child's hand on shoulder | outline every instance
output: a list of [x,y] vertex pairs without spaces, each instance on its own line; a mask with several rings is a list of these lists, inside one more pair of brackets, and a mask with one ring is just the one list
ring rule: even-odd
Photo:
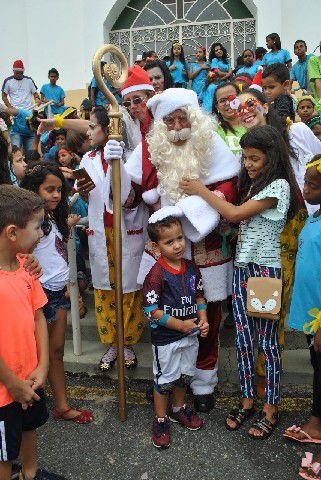
[[319,328],[316,333],[314,339],[314,348],[316,352],[321,353],[321,328]]
[[179,185],[179,186],[183,191],[185,193],[188,195],[197,195],[201,196],[202,193],[206,188],[199,180],[187,178],[188,177],[184,177],[181,181]]
[[70,228],[74,227],[79,221],[81,218],[81,216],[76,214],[71,214],[68,216],[67,223],[69,227]]
[[59,169],[63,174],[65,179],[74,179],[73,170],[67,167],[59,167]]
[[38,260],[34,255],[28,254],[18,254],[19,257],[24,258],[26,259],[24,265],[24,269],[31,275],[29,276],[34,276],[37,280],[43,273],[43,271],[41,266]]

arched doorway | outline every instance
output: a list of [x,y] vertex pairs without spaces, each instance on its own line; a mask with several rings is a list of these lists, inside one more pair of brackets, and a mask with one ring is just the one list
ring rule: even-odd
[[227,49],[232,65],[245,48],[254,48],[256,36],[255,20],[249,10],[241,0],[131,0],[119,16],[109,34],[109,41],[121,48],[132,65],[138,53],[150,50],[156,50],[160,58],[169,53],[171,44],[174,40],[178,40],[184,44],[185,52],[191,61],[196,47],[202,44],[208,51],[212,43],[219,41],[224,44]]

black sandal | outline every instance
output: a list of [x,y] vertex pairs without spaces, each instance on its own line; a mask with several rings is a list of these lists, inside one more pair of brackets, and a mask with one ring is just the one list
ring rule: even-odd
[[269,420],[266,418],[266,414],[265,412],[261,412],[258,418],[255,423],[250,427],[255,429],[262,433],[261,435],[256,435],[249,433],[248,434],[250,437],[256,440],[262,440],[267,438],[273,433],[280,421],[280,417],[279,413],[273,414],[273,417],[275,421],[275,423],[273,423]]
[[[253,405],[253,407],[249,409],[245,409],[241,406],[235,408],[230,412],[226,418],[225,422],[225,426],[228,430],[232,431],[236,431],[237,430],[243,425],[245,421],[253,416],[255,412],[255,408]],[[227,420],[231,420],[231,421],[235,422],[236,426],[234,428],[230,426],[227,422]]]

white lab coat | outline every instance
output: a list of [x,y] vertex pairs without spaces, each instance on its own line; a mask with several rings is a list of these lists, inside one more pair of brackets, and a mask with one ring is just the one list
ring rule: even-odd
[[[88,214],[89,226],[89,257],[91,269],[93,285],[95,289],[111,290],[109,275],[109,271],[104,223],[104,206],[110,211],[111,200],[109,195],[110,187],[110,175],[104,175],[100,151],[95,156],[92,151],[83,156],[83,158],[80,164],[80,168],[85,168],[92,179],[96,186],[89,194]],[[139,206],[133,209],[122,208],[122,267],[123,275],[122,277],[124,293],[132,292],[140,289],[142,287],[137,282],[137,278],[146,238],[146,227],[148,215],[146,208],[142,202]]]

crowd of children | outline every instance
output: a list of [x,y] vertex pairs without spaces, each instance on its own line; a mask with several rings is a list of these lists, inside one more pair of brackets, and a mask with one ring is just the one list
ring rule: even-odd
[[[117,361],[112,198],[112,191],[106,193],[114,159],[121,159],[123,217],[122,222],[123,259],[124,355],[126,369],[138,365],[134,347],[139,342],[143,329],[143,312],[151,325],[154,383],[152,394],[155,410],[152,439],[155,448],[170,447],[169,419],[191,430],[201,429],[204,421],[186,403],[186,391],[199,367],[199,344],[211,338],[210,303],[202,279],[204,263],[215,264],[207,244],[207,257],[198,264],[187,258],[192,247],[186,235],[186,221],[175,205],[161,205],[160,175],[151,154],[153,147],[150,133],[158,127],[173,146],[185,148],[186,141],[197,142],[193,136],[193,108],[201,111],[240,170],[238,177],[229,179],[238,189],[238,201],[234,202],[225,190],[215,189],[215,194],[189,166],[190,156],[186,155],[186,169],[178,180],[179,195],[198,197],[219,217],[216,232],[222,253],[228,246],[234,253],[234,272],[226,295],[227,307],[235,328],[237,361],[240,381],[240,403],[225,418],[226,430],[236,431],[255,416],[247,434],[255,440],[268,438],[279,425],[285,320],[290,307],[288,326],[306,334],[314,373],[312,414],[306,425],[289,427],[283,435],[297,442],[321,443],[321,306],[318,291],[319,229],[321,194],[321,57],[308,53],[305,40],[296,40],[293,51],[299,60],[292,66],[291,54],[282,48],[279,35],[273,32],[266,37],[266,48],[244,49],[234,70],[223,43],[215,42],[208,51],[199,45],[195,51],[196,62],[187,61],[182,43],[173,42],[169,58],[164,61],[157,58],[156,52],[145,52],[129,70],[129,76],[121,91],[104,82],[118,100],[124,115],[125,146],[109,139],[108,100],[93,79],[79,115],[76,108],[65,106],[65,92],[57,83],[60,73],[53,67],[48,72],[49,83],[42,86],[37,107],[15,105],[15,83],[24,78],[30,95],[36,95],[36,85],[23,75],[23,62],[15,62],[14,82],[5,81],[3,92],[4,105],[0,105],[0,291],[2,309],[0,324],[4,336],[0,344],[0,479],[10,480],[11,463],[21,455],[23,480],[52,480],[62,478],[38,467],[36,457],[36,429],[48,421],[44,389],[47,378],[52,389],[55,419],[84,424],[94,421],[93,414],[86,410],[73,408],[67,398],[63,358],[67,321],[69,268],[66,246],[71,230],[86,216],[89,229],[77,229],[77,264],[80,284],[85,289],[92,280],[99,337],[108,346],[98,365],[106,373]],[[321,479],[321,456],[320,452],[314,459],[310,453],[304,460],[299,473],[305,479]],[[152,97],[173,93],[173,105],[186,95],[186,107],[161,106],[162,112],[156,115],[157,104]],[[213,408],[213,394],[195,395],[195,409],[205,413]],[[273,281],[272,297],[259,297],[257,279]],[[126,159],[139,152],[142,174],[125,169]],[[149,272],[141,282],[141,261],[148,234],[145,254],[153,254],[156,262],[149,261]],[[255,403],[256,391],[265,401],[258,415]],[[302,95],[298,96],[292,89],[294,80],[298,82]],[[259,354],[256,364],[254,339],[258,336]],[[71,197],[77,190],[81,195],[71,207]],[[201,239],[193,242],[193,255],[197,249]],[[88,176],[74,174],[80,167]],[[253,281],[254,288],[248,289],[249,280]],[[278,304],[276,318],[271,316]],[[255,386],[255,373],[260,378]]]

